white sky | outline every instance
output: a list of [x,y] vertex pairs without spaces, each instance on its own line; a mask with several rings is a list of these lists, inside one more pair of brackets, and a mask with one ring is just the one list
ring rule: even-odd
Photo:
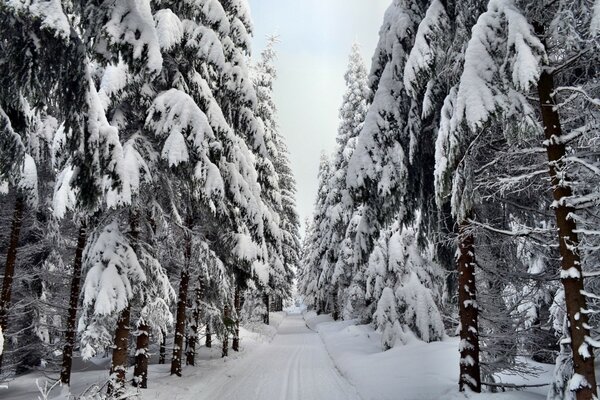
[[249,0],[254,23],[253,56],[258,57],[263,48],[268,35],[277,34],[280,40],[277,65],[279,76],[275,86],[275,98],[278,108],[281,133],[287,138],[292,166],[297,182],[297,203],[301,220],[311,216],[317,188],[317,176],[320,154],[325,150],[329,155],[334,150],[338,124],[338,114],[345,88],[343,76],[346,70],[348,57],[353,41],[360,43],[368,71],[384,13],[391,0]]

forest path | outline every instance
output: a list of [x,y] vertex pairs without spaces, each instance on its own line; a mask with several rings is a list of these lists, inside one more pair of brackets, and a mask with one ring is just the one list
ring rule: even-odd
[[223,372],[216,382],[211,382],[209,391],[204,391],[199,397],[203,399],[240,400],[360,400],[360,396],[352,385],[340,375],[329,355],[318,333],[307,328],[302,315],[290,314],[280,325],[277,334],[272,342],[252,352]]

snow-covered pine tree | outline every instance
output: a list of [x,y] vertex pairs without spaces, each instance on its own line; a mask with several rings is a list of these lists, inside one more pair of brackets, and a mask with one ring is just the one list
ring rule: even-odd
[[[293,234],[286,230],[294,227],[282,219],[290,217],[284,213],[284,205],[283,190],[280,186],[280,183],[290,184],[285,181],[283,176],[279,176],[279,172],[290,173],[286,154],[279,154],[280,150],[285,151],[285,144],[279,132],[276,107],[273,97],[273,86],[278,74],[275,67],[276,54],[275,47],[278,41],[277,37],[270,37],[265,48],[261,54],[260,59],[253,68],[252,76],[257,98],[256,115],[262,123],[264,134],[264,140],[269,161],[274,169],[269,175],[268,164],[262,173],[265,184],[260,185],[265,189],[263,196],[265,201],[277,216],[277,220],[280,227],[280,237],[267,236],[267,243],[272,273],[268,287],[263,289],[266,301],[275,298],[286,298],[290,296],[293,276],[291,260],[286,258],[295,245]],[[293,196],[293,181],[292,176],[292,187],[288,188],[288,196]],[[289,203],[291,200],[293,208],[293,197],[284,200]],[[277,180],[276,184],[270,180]],[[286,205],[289,213],[289,204]],[[292,207],[291,212],[295,212]],[[284,251],[284,246],[288,247]]]
[[[183,186],[176,189],[187,191],[193,207],[185,207],[192,216],[213,216],[219,221],[214,232],[202,232],[205,237],[219,239],[209,241],[217,244],[214,250],[230,269],[243,275],[240,280],[243,284],[248,277],[261,280],[268,279],[268,270],[262,260],[267,260],[266,248],[263,244],[266,230],[275,227],[272,213],[262,200],[254,155],[246,143],[251,143],[253,152],[265,150],[261,127],[254,114],[255,95],[248,73],[245,55],[247,39],[243,37],[248,30],[244,4],[211,2],[210,8],[200,4],[184,6],[178,3],[163,3],[164,11],[156,14],[165,32],[181,32],[177,35],[166,36],[162,51],[178,63],[166,65],[163,70],[164,80],[158,88],[160,92],[151,108],[147,121],[147,127],[165,140],[161,155],[175,171],[174,178],[191,177],[193,182],[182,180]],[[187,129],[193,129],[198,133],[206,134],[208,139],[204,144],[188,134],[189,142],[183,135]],[[183,336],[185,308],[178,315],[176,338]],[[180,370],[181,354],[175,354],[173,370],[177,375]],[[187,295],[187,285],[183,285],[179,301],[180,307],[185,307],[185,303],[180,300]],[[173,130],[174,125],[182,128]]]
[[135,215],[129,217],[129,235],[125,236],[118,221],[119,215],[110,216],[105,226],[93,234],[85,251],[84,265],[89,266],[83,286],[83,313],[80,318],[79,329],[81,334],[82,356],[86,359],[94,356],[99,349],[114,345],[111,373],[110,394],[119,395],[123,393],[127,363],[129,327],[132,300],[147,278],[132,246],[137,246],[139,230],[137,220]]
[[379,35],[379,41],[374,54],[369,80],[371,92],[368,111],[362,128],[356,140],[356,147],[348,163],[346,182],[354,200],[355,208],[353,219],[361,218],[354,230],[354,254],[358,263],[366,264],[370,253],[381,230],[398,219],[402,220],[409,219],[413,210],[407,211],[408,169],[411,152],[411,141],[409,135],[409,117],[412,111],[411,102],[403,83],[403,73],[414,39],[418,24],[422,17],[424,2],[413,2],[396,0],[387,9]]
[[321,243],[324,249],[323,269],[319,281],[319,285],[326,297],[331,299],[334,319],[339,319],[341,308],[345,308],[346,291],[352,278],[352,274],[357,272],[358,266],[353,262],[356,258],[340,257],[339,251],[354,213],[355,205],[347,184],[348,164],[354,152],[358,135],[362,129],[368,108],[368,99],[370,95],[367,79],[367,72],[360,51],[359,45],[355,43],[352,47],[345,76],[346,90],[340,110],[340,123],[336,140],[337,148],[331,160],[330,178],[327,184],[327,191],[325,221],[320,226],[324,239]]
[[409,140],[406,136],[406,123],[409,111],[410,101],[404,89],[402,74],[420,19],[420,11],[417,3],[395,0],[386,12],[380,32],[379,42],[374,55],[369,81],[372,93],[372,100],[362,129],[357,139],[356,148],[349,162],[347,177],[347,185],[353,190],[358,201],[364,204],[362,218],[369,229],[361,229],[375,236],[359,239],[365,243],[372,243],[377,237],[377,232],[396,217],[404,218],[406,211],[404,205],[405,198]]
[[[470,194],[474,179],[482,172],[489,173],[494,166],[488,162],[488,168],[480,169],[472,161],[481,160],[482,150],[494,140],[496,150],[503,139],[509,145],[529,140],[539,131],[530,121],[536,119],[534,113],[523,96],[536,84],[541,72],[540,62],[545,59],[546,52],[528,21],[535,21],[531,13],[537,8],[528,4],[523,5],[528,15],[527,19],[513,2],[503,2],[490,1],[486,12],[479,19],[465,53],[465,64],[459,86],[452,91],[442,112],[442,127],[438,141],[439,148],[464,149],[447,157],[440,153],[436,179],[444,177],[438,173],[446,167],[454,168],[452,204],[458,219],[472,224],[473,218],[480,213],[478,201]],[[521,168],[519,177],[505,178],[505,181],[522,182],[530,179],[539,173],[525,173]],[[510,115],[518,114],[526,116],[525,123],[516,127],[510,124]],[[505,230],[507,235],[520,236],[524,233],[513,232],[514,225]],[[574,390],[581,392],[585,399],[587,389],[575,384]],[[535,227],[524,231],[528,235],[536,232]],[[510,135],[518,131],[516,141]],[[489,161],[503,153],[496,152]],[[499,117],[502,126],[496,125]],[[445,129],[452,133],[446,136]],[[497,158],[493,163],[500,164]]]
[[[542,142],[546,150],[552,193],[553,225],[558,233],[558,240],[561,279],[566,312],[562,343],[570,345],[568,350],[563,345],[563,352],[557,361],[556,380],[552,388],[549,398],[567,398],[588,399],[597,397],[597,389],[594,362],[594,351],[598,344],[590,338],[599,330],[596,326],[599,321],[588,310],[597,306],[597,297],[598,283],[594,278],[584,281],[585,274],[595,275],[597,259],[594,255],[597,241],[598,220],[594,216],[598,211],[598,203],[590,200],[597,197],[598,174],[593,172],[598,165],[597,158],[589,154],[597,151],[598,107],[598,71],[589,67],[598,61],[598,38],[595,26],[596,14],[590,12],[590,4],[583,1],[568,2],[561,1],[548,8],[523,2],[522,7],[528,19],[533,25],[548,57],[542,58],[541,73],[537,82],[538,104],[541,115],[541,125],[544,133]],[[569,352],[572,363],[562,364]]]
[[[46,105],[50,106],[54,115],[65,122],[65,130],[69,132],[62,144],[70,151],[69,168],[64,168],[64,164],[54,165],[58,169],[71,172],[59,174],[59,184],[77,187],[75,194],[86,209],[95,209],[104,200],[105,186],[116,189],[120,186],[119,172],[116,166],[119,160],[121,148],[115,130],[108,129],[91,79],[90,68],[85,45],[67,15],[73,10],[64,10],[61,3],[50,6],[37,2],[27,3],[16,2],[0,6],[3,23],[2,37],[10,37],[3,46],[9,61],[4,63],[2,88],[11,100],[10,113],[23,111],[22,105],[31,102],[41,109]],[[14,147],[14,141],[11,147],[14,155],[23,158],[24,152]],[[2,135],[6,139],[16,136]],[[68,174],[68,182],[63,180]],[[69,68],[62,67],[69,64]]]
[[440,340],[444,334],[444,327],[438,305],[440,301],[443,276],[439,267],[432,260],[433,253],[431,245],[428,254],[424,254],[417,242],[417,234],[413,229],[403,228],[398,222],[389,227],[380,238],[369,260],[369,266],[366,272],[367,278],[367,295],[377,303],[373,318],[373,322],[376,328],[382,332],[383,348],[388,349],[399,343],[406,343],[417,338],[426,342]]
[[314,308],[318,313],[326,312],[328,308],[327,300],[323,295],[319,282],[323,267],[322,264],[324,257],[324,253],[321,245],[323,241],[323,235],[324,231],[320,229],[321,225],[326,221],[326,213],[327,184],[330,178],[330,162],[326,154],[322,153],[319,168],[318,179],[319,183],[317,195],[315,202],[315,210],[311,221],[306,227],[306,232],[302,250],[301,267],[302,271],[300,275],[299,286],[299,291],[303,294],[305,303],[309,306]]

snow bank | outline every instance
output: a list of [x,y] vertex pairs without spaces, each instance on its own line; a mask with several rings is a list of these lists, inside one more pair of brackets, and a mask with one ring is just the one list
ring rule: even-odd
[[241,332],[242,341],[245,337],[260,343],[264,343],[271,342],[277,333],[280,324],[285,318],[287,314],[284,312],[271,312],[269,315],[269,326],[261,322],[250,322],[244,323]]
[[[450,338],[439,342],[427,343],[417,340],[411,341],[406,345],[399,345],[383,353],[381,346],[381,335],[368,325],[356,325],[356,321],[333,321],[330,315],[317,315],[313,312],[305,312],[304,316],[307,326],[311,329],[319,333],[329,353],[340,373],[354,385],[364,400],[429,400],[434,399],[455,400],[462,399],[485,400],[522,400],[545,399],[548,387],[500,393],[466,394],[458,392],[459,361],[458,338]],[[537,364],[535,365],[544,369],[544,373],[540,377],[528,381],[512,376],[500,376],[501,381],[519,384],[533,384],[549,382],[553,366]]]

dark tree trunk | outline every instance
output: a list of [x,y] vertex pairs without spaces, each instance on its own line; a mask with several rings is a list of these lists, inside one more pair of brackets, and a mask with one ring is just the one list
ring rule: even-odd
[[240,287],[238,283],[235,289],[234,300],[234,304],[236,315],[235,323],[234,328],[234,333],[232,343],[232,350],[238,352],[240,348],[240,340],[239,336],[240,330],[240,325],[241,303],[241,298]]
[[110,373],[111,375],[111,380],[108,387],[108,393],[118,395],[122,393],[125,385],[128,360],[128,343],[130,327],[130,306],[128,306],[121,312],[115,333],[114,346]]
[[[8,323],[8,314],[10,306],[15,268],[19,241],[22,224],[25,201],[21,195],[17,195],[15,203],[15,207],[13,215],[9,246],[7,252],[1,297],[0,298],[0,327],[6,335]],[[1,372],[3,359],[0,353],[0,370]]]
[[231,318],[229,306],[225,306],[223,315],[224,317],[224,322],[226,327],[225,332],[223,339],[222,346],[222,357],[227,357],[228,355],[229,343],[229,330]]
[[195,365],[196,347],[198,340],[198,336],[200,317],[200,310],[202,294],[202,290],[200,284],[195,288],[195,294],[194,309],[193,309],[190,329],[191,333],[188,337],[188,344],[186,356],[186,364],[193,366]]
[[173,353],[171,365],[171,375],[181,376],[182,367],[181,365],[181,361],[183,349],[183,343],[185,332],[186,314],[187,300],[189,281],[189,273],[186,266],[182,271],[179,292],[179,297],[177,306],[176,321],[176,327],[174,339]]
[[185,334],[187,301],[189,288],[189,279],[190,281],[189,271],[191,259],[192,241],[191,232],[186,233],[184,254],[185,260],[183,269],[181,273],[181,278],[180,283],[176,317],[176,327],[174,339],[173,354],[171,364],[171,375],[182,376],[182,361],[184,338]]
[[332,307],[333,309],[332,316],[335,321],[339,320],[340,317],[339,312],[338,302],[338,298],[337,293],[338,295],[337,285],[335,288],[334,286],[334,291],[332,297]]
[[263,300],[266,308],[266,312],[263,317],[263,322],[267,325],[271,324],[270,323],[270,315],[269,317],[270,309],[270,299],[268,294],[264,294],[263,296]]
[[77,312],[78,308],[79,294],[81,282],[82,262],[83,253],[87,239],[87,228],[85,223],[82,224],[79,231],[76,251],[73,266],[73,270],[71,282],[70,298],[65,338],[65,344],[63,350],[63,355],[60,381],[65,385],[70,385],[70,380],[72,365],[72,356],[75,343],[76,333]]
[[[145,389],[147,389],[149,357],[149,347],[151,331],[150,325],[142,321],[137,328],[136,349],[134,373],[133,386]],[[140,234],[139,227],[139,214],[136,209],[132,213],[132,237],[134,241],[135,251],[139,254],[139,238]],[[151,229],[150,239],[150,243],[154,243],[154,236],[156,232],[156,223],[152,217],[150,216],[149,221]],[[144,300],[144,306],[146,306],[146,300]]]
[[206,328],[206,333],[205,346],[208,348],[212,348],[212,335],[210,326],[210,322],[208,322]]
[[167,334],[164,330],[160,333],[162,334],[162,339],[160,343],[159,352],[159,359],[158,363],[161,364],[165,364],[166,360],[166,344]]
[[[586,337],[590,337],[588,314],[581,311],[587,309],[586,299],[582,293],[584,286],[580,257],[577,249],[579,244],[578,236],[576,232],[576,223],[571,215],[576,210],[566,204],[565,199],[571,197],[573,193],[567,179],[559,177],[564,170],[564,158],[566,154],[566,145],[560,142],[562,133],[560,117],[556,109],[556,104],[553,95],[555,88],[552,75],[545,71],[541,75],[538,86],[542,116],[547,146],[547,154],[549,162],[549,170],[555,203],[555,216],[558,229],[558,237],[562,271],[561,276],[564,289],[571,346],[574,372],[584,377],[589,386],[580,388],[576,392],[576,400],[589,400],[595,397],[597,393],[593,351],[586,342]],[[589,357],[584,357],[579,351],[587,346]]]
[[150,326],[146,324],[141,324],[138,328],[136,343],[136,355],[134,373],[134,380],[133,382],[134,386],[145,389],[147,386],[149,355],[148,346],[149,348]]
[[458,260],[459,288],[458,292],[460,327],[460,336],[461,342],[460,349],[460,370],[459,387],[460,391],[465,391],[468,387],[472,392],[481,393],[481,378],[479,358],[480,348],[478,334],[478,306],[476,300],[476,286],[474,246],[474,238],[469,231],[469,223],[463,223],[460,228],[459,239],[459,255]]

